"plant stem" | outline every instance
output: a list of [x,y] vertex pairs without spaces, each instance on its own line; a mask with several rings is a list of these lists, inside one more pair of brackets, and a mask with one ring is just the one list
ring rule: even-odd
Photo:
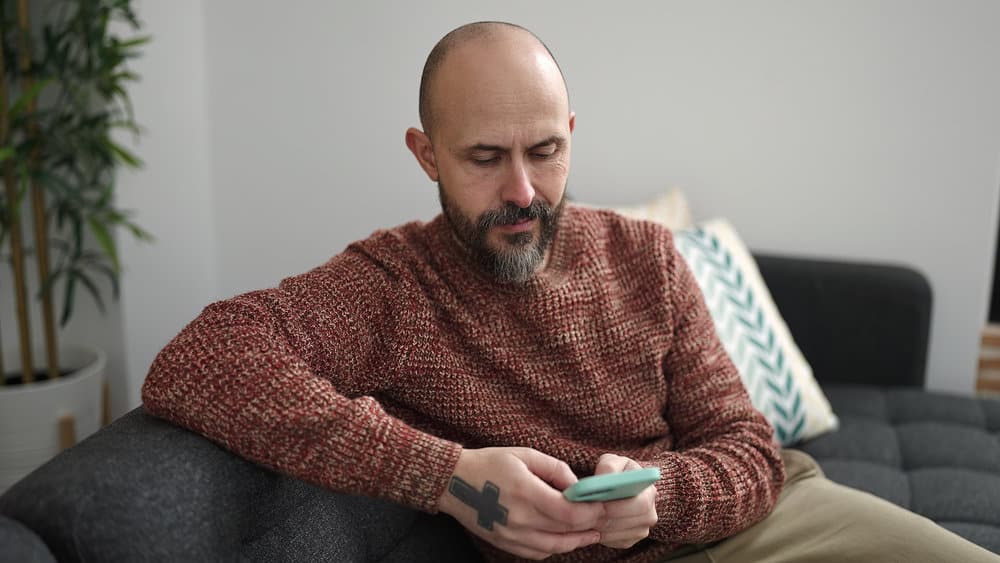
[[[42,286],[42,313],[48,374],[49,381],[59,377],[55,323],[50,286],[44,283],[49,277],[50,261],[49,257],[48,226],[44,192],[32,173],[30,187],[33,210],[35,244],[37,253],[36,258],[39,282]],[[18,0],[18,9],[20,69],[22,74],[24,91],[30,91],[34,83],[31,73],[31,60],[28,0]],[[31,141],[38,141],[38,126],[36,117],[32,117],[28,127],[28,136]],[[34,171],[38,164],[40,148],[35,145],[29,158],[29,169]],[[28,114],[33,116],[37,107],[37,97],[29,101],[27,108]]]
[[[30,333],[27,306],[27,293],[25,285],[23,246],[18,207],[18,193],[13,158],[8,158],[4,163],[4,184],[7,201],[9,230],[20,340],[20,347],[22,362],[22,383],[33,383],[34,377],[30,346]],[[7,83],[4,79],[0,84],[0,146],[5,146],[9,141],[10,130]],[[0,40],[0,77],[6,77],[4,59],[3,40]]]

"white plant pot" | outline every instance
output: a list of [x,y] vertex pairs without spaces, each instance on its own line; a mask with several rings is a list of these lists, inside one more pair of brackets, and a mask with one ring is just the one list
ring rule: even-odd
[[[65,377],[23,385],[0,386],[0,493],[60,452],[59,419],[72,415],[77,442],[100,429],[102,409],[102,387],[107,356],[101,349],[68,347],[60,351],[60,371],[72,370]],[[19,353],[11,350],[3,358],[10,364],[9,373],[20,369]],[[36,370],[43,366],[39,364],[45,354],[35,351]]]

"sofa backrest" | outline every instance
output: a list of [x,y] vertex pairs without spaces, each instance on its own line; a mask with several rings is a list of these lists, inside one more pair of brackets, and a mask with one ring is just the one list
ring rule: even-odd
[[754,255],[761,273],[797,344],[810,364],[818,382],[924,387],[932,305],[932,292],[927,277],[912,268],[904,266],[816,260],[767,255]]

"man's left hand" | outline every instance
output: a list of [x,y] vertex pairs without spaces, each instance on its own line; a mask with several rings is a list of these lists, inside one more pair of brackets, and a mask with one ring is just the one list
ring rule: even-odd
[[[656,490],[654,486],[649,486],[633,498],[605,502],[607,521],[597,529],[601,534],[600,543],[608,547],[625,549],[648,537],[650,528],[657,523],[658,517],[655,506]],[[602,454],[595,469],[595,475],[621,472],[627,470],[643,468],[637,462],[629,458],[611,454]]]

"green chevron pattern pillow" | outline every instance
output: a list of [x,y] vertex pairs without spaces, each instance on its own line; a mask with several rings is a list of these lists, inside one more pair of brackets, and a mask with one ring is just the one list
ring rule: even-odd
[[730,224],[724,220],[713,220],[693,229],[675,232],[675,245],[687,263],[703,293],[721,342],[736,366],[754,405],[773,424],[778,441],[786,446],[837,428],[838,420],[816,381],[810,367],[795,344],[765,285],[753,258]]

